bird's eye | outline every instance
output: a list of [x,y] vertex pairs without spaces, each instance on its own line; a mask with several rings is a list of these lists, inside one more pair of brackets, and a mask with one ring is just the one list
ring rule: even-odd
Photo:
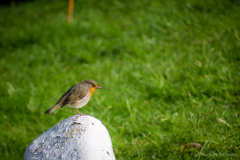
[[95,85],[92,86],[95,87]]

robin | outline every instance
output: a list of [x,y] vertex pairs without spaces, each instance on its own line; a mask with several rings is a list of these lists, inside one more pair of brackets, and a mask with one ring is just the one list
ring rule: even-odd
[[92,94],[95,90],[96,89],[101,89],[100,85],[99,87],[96,81],[89,79],[87,79],[73,86],[64,94],[62,96],[56,104],[51,108],[44,113],[49,114],[51,113],[56,109],[60,107],[63,107],[67,105],[71,108],[75,115],[77,115],[76,114],[73,109],[74,108],[81,116],[81,114],[77,109],[82,107],[86,105],[89,101],[92,95]]

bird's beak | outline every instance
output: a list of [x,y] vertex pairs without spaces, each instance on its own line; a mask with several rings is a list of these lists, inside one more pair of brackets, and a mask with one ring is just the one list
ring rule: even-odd
[[101,89],[100,85],[99,87],[98,85],[97,89]]

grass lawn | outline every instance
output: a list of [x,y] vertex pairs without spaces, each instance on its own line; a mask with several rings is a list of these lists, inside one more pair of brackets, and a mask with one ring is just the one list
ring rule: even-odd
[[[125,0],[119,1],[75,1],[73,23],[67,24],[67,18],[68,1],[57,1],[36,0],[36,1],[0,6],[0,133],[0,159],[22,159],[26,148],[34,139],[54,125],[73,115],[72,110],[68,107],[58,109],[49,115],[43,114],[46,110],[53,106],[67,89],[85,79],[95,79],[103,89],[95,91],[90,102],[79,111],[84,114],[91,115],[101,120],[108,130],[112,140],[115,154],[117,159],[230,159],[240,159],[240,153],[240,9],[240,2],[236,0],[201,1],[193,0],[146,1],[148,0],[130,1]],[[199,148],[186,147],[190,143],[197,143],[203,146]]]

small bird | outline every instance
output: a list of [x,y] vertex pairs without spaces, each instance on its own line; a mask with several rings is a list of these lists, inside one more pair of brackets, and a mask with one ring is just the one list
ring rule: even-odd
[[95,90],[96,89],[101,89],[100,85],[99,87],[96,81],[89,79],[87,79],[73,86],[64,94],[62,96],[56,104],[51,108],[44,113],[49,114],[51,113],[56,109],[60,107],[63,107],[67,105],[71,108],[75,115],[77,115],[76,114],[73,109],[73,108],[81,115],[82,115],[77,109],[82,107],[86,105],[89,101],[92,95],[92,94]]

